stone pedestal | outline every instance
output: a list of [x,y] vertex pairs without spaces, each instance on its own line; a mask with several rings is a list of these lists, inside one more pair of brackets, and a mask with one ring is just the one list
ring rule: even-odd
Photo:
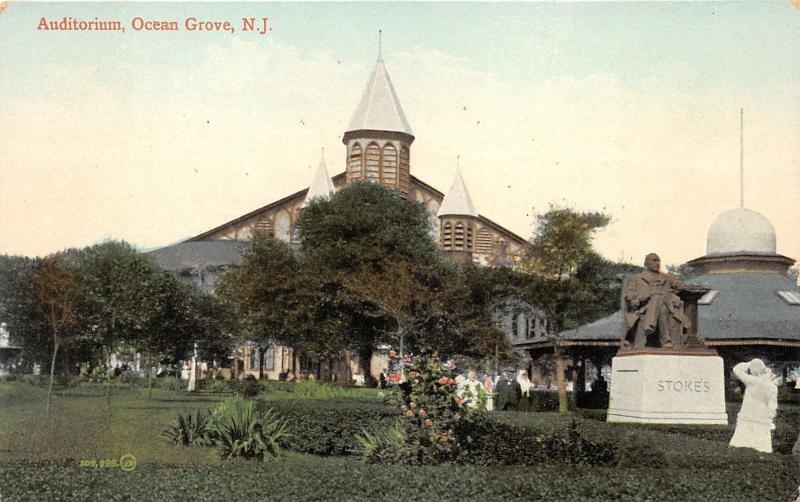
[[669,424],[707,424],[728,425],[724,394],[724,377],[723,360],[713,351],[682,352],[660,349],[634,351],[619,354],[612,360],[612,376],[607,422],[623,422]]

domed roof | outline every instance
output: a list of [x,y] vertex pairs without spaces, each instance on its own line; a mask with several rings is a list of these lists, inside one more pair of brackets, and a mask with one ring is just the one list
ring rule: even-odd
[[773,226],[766,217],[755,211],[744,208],[735,208],[719,215],[710,226],[707,236],[707,254],[755,253],[762,254],[776,254],[776,234]]

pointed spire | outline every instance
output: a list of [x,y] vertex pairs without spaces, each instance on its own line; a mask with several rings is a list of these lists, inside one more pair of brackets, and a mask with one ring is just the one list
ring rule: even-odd
[[444,198],[437,215],[440,217],[448,215],[457,215],[477,217],[478,215],[460,172],[460,166],[457,166],[455,175],[449,191]]
[[413,132],[403,111],[398,97],[390,79],[380,53],[379,47],[379,58],[363,93],[360,101],[351,119],[346,132],[365,130],[400,132],[413,136]]
[[377,60],[378,62],[382,62],[383,61],[382,56],[382,30],[378,29],[378,56]]
[[313,198],[328,198],[336,191],[331,178],[328,173],[324,157],[324,149],[323,147],[319,165],[315,173],[303,204],[305,207]]

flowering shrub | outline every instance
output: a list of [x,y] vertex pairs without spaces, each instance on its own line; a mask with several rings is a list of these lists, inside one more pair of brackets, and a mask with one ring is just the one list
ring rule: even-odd
[[[389,461],[416,464],[425,464],[458,461],[474,438],[475,424],[485,421],[485,393],[481,396],[458,395],[452,367],[447,368],[435,355],[429,358],[414,358],[407,367],[406,381],[399,386],[399,418],[398,426],[382,434],[372,434],[359,440],[365,459],[375,461]],[[480,403],[476,406],[466,406],[474,399]],[[398,442],[398,435],[401,431],[405,441]]]

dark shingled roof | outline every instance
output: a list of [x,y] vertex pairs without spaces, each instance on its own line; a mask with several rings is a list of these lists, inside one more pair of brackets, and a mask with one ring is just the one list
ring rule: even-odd
[[785,275],[774,273],[740,272],[730,273],[708,274],[692,279],[690,283],[711,288],[720,292],[709,305],[699,305],[699,334],[706,339],[771,339],[800,340],[800,305],[790,305],[778,296],[777,291],[791,291],[800,292],[795,282]]
[[[740,272],[730,273],[708,274],[694,278],[688,283],[704,286],[719,292],[710,305],[698,305],[699,328],[698,334],[709,341],[720,340],[771,340],[800,341],[800,305],[790,305],[778,296],[777,291],[800,291],[796,284],[787,276],[775,273]],[[565,341],[611,341],[621,339],[622,322],[621,311],[574,329],[564,331],[559,334]]]
[[243,241],[223,240],[209,240],[207,241],[187,241],[152,251],[148,254],[164,269],[175,272],[202,267],[212,269],[227,265],[240,263],[248,243]]
[[573,329],[561,332],[560,336],[565,339],[574,340],[620,340],[623,327],[623,321],[621,311],[617,311],[611,315]]

